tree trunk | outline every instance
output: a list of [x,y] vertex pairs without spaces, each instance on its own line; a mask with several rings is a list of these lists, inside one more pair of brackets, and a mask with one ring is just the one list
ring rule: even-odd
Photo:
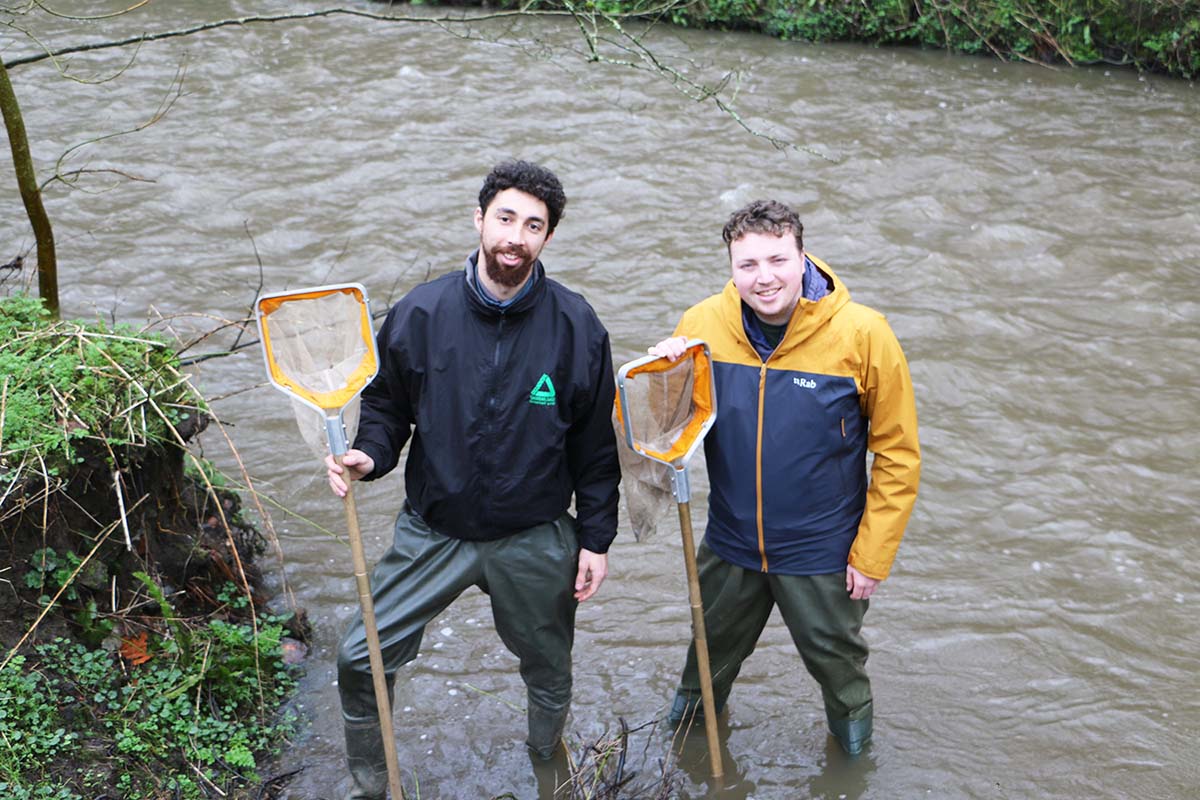
[[53,318],[59,319],[59,305],[56,255],[52,228],[44,207],[37,182],[21,111],[4,63],[0,60],[0,106],[11,147],[14,167],[22,199],[35,236],[37,252],[39,294]]

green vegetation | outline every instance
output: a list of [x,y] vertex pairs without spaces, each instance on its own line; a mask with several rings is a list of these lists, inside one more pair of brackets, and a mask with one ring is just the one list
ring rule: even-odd
[[[1104,63],[1130,66],[1192,79],[1200,75],[1200,0],[944,0],[687,0],[677,3],[653,3],[646,0],[589,0],[583,4],[566,0],[544,0],[542,8],[568,8],[580,13],[633,14],[664,19],[686,26],[752,29],[787,38],[814,41],[861,41],[885,45],[912,45],[991,55],[1001,58],[1078,65]],[[517,7],[515,0],[502,0],[504,6]]]
[[239,516],[239,502],[210,463],[191,455],[185,443],[208,423],[204,402],[180,372],[174,351],[161,338],[128,328],[52,320],[38,299],[16,296],[0,299],[0,572],[6,585],[0,602],[0,797],[16,800],[71,800],[103,796],[116,800],[262,796],[258,768],[291,734],[295,721],[280,709],[296,684],[284,657],[284,635],[305,638],[304,622],[271,613],[257,591],[262,578],[252,561],[265,547],[261,536]]
[[0,672],[0,796],[16,799],[89,797],[110,792],[128,798],[207,797],[214,786],[225,792],[258,780],[256,753],[270,753],[293,731],[293,717],[275,715],[296,681],[282,659],[282,626],[275,620],[261,626],[256,637],[250,626],[213,620],[188,632],[194,657],[186,659],[176,637],[144,634],[124,640],[118,652],[90,648],[60,637],[34,647],[29,657],[15,656]]
[[111,470],[116,464],[139,458],[139,449],[175,442],[174,425],[202,410],[202,404],[175,366],[174,353],[160,337],[139,333],[126,326],[87,325],[71,322],[51,322],[41,300],[21,295],[0,300],[0,441],[0,487],[31,478],[31,473],[50,478],[61,476],[92,457]]

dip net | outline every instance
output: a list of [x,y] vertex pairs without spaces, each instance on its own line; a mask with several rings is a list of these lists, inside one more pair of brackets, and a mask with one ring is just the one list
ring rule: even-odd
[[360,393],[378,371],[378,362],[367,297],[362,285],[340,284],[262,296],[255,306],[269,379],[274,386],[290,396],[301,435],[317,454],[344,452],[356,429]]
[[704,723],[713,778],[720,779],[723,773],[701,595],[689,507],[690,493],[687,464],[715,420],[716,402],[709,349],[703,341],[691,340],[678,360],[649,356],[627,363],[618,370],[616,414],[629,452],[637,454],[642,462],[658,468],[647,479],[633,463],[626,486],[627,502],[635,534],[639,539],[652,530],[667,503],[667,493],[661,489],[664,470],[679,511],[680,530],[689,594],[694,646],[700,678]]
[[[359,394],[378,372],[378,359],[366,292],[359,284],[341,284],[261,296],[255,308],[269,381],[292,399],[303,436],[319,455],[329,452],[340,469],[354,431],[345,428],[347,409],[356,420]],[[385,675],[364,551],[351,481],[347,480],[343,500],[355,579],[367,645],[391,795],[394,800],[404,800]]]
[[618,395],[614,411],[618,435],[628,446],[619,448],[626,502],[635,536],[639,540],[650,536],[674,502],[672,498],[682,470],[700,444],[715,417],[715,401],[708,350],[703,342],[692,340],[684,354],[677,362],[649,355],[623,365],[618,374]]

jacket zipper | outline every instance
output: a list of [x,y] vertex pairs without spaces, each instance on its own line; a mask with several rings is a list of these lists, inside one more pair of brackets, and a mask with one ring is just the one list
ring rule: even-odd
[[[489,439],[494,437],[497,425],[495,415],[501,383],[501,369],[502,339],[505,317],[502,312],[497,322],[495,337],[495,345],[493,359],[493,374],[489,382],[490,386],[489,395],[487,399],[487,414],[488,420],[486,428]],[[490,482],[486,482],[480,488],[481,499],[480,506],[486,514],[490,504],[489,489]]]
[[763,504],[763,442],[765,395],[765,380],[767,372],[767,366],[765,362],[761,365],[758,393],[758,410],[756,452],[756,495],[757,501],[756,516],[758,543],[761,560],[761,572],[768,572],[768,564],[765,547]]
[[493,366],[496,374],[495,377],[496,381],[493,385],[493,390],[489,398],[489,409],[494,409],[496,405],[497,391],[501,361],[502,336],[505,318],[502,314],[497,322],[496,335],[496,342],[494,352]]

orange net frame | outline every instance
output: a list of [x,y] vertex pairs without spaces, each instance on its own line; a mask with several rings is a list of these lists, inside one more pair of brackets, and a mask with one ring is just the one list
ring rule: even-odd
[[[358,284],[340,284],[265,295],[256,302],[255,309],[268,376],[274,386],[292,398],[301,433],[318,454],[327,448],[336,455],[345,452],[350,437],[357,420],[358,395],[378,372],[378,360],[368,301],[364,287]],[[305,408],[319,412],[319,421]]]
[[322,410],[342,409],[363,389],[379,369],[365,291],[358,284],[346,284],[263,296],[256,307],[269,378],[277,387]]
[[690,340],[686,354],[676,361],[650,356],[630,362],[622,367],[618,376],[619,389],[615,410],[627,442],[639,454],[662,463],[676,465],[690,457],[715,419],[716,406],[710,358],[706,344],[698,340]]

